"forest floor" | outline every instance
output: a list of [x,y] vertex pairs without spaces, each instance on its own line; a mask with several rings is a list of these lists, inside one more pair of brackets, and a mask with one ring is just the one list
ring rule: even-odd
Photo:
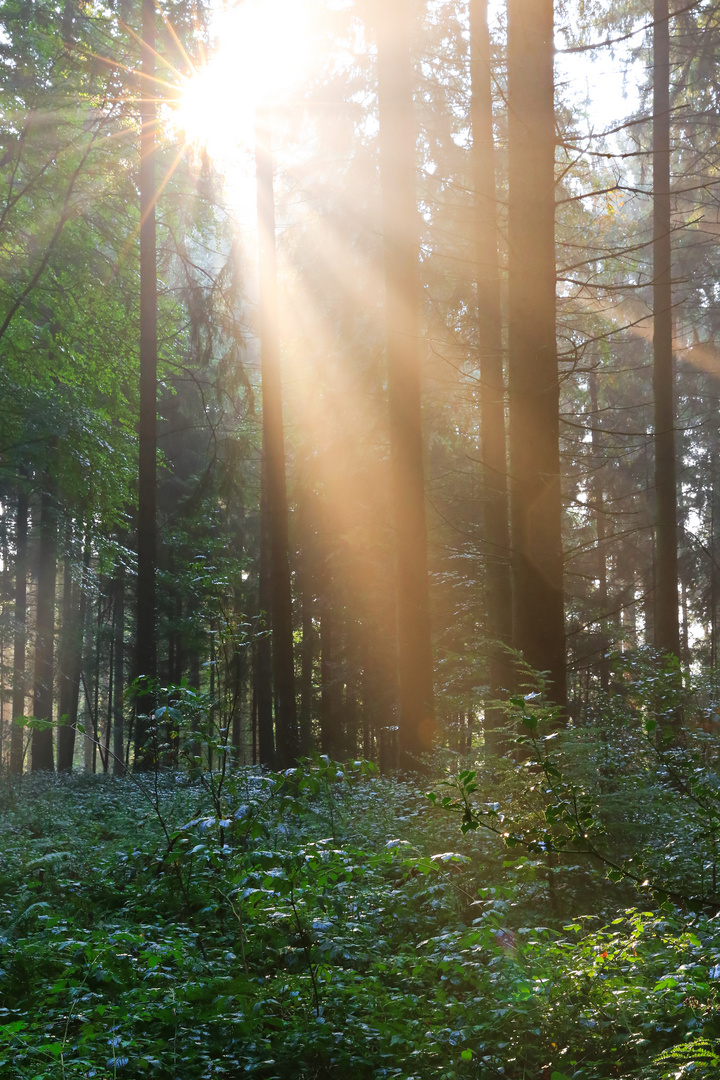
[[490,833],[461,834],[456,819],[429,803],[424,786],[337,767],[322,758],[287,779],[248,769],[193,778],[177,772],[133,778],[32,776],[3,782],[0,794],[0,1075],[6,1080],[263,1078],[398,1078],[590,1080],[720,1076],[720,1015],[716,1010],[720,972],[720,919],[661,904],[640,909],[636,894],[607,882],[597,869],[512,854]]

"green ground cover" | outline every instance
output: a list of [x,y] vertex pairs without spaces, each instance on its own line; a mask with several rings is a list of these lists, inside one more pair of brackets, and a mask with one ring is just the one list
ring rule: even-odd
[[[427,800],[424,782],[402,782],[318,759],[285,778],[247,769],[221,774],[164,773],[134,779],[28,777],[3,786],[0,831],[0,1075],[8,1080],[239,1077],[280,1078],[584,1078],[716,1077],[720,1075],[720,924],[710,904],[662,904],[608,881],[598,861],[524,854],[484,829],[462,835],[456,819]],[[695,873],[667,843],[692,842],[671,791],[636,758],[635,781],[622,797],[605,775],[608,828],[616,850],[634,836],[655,849],[657,865],[675,865],[679,877]],[[503,766],[502,784],[524,822],[532,812],[532,793],[520,769]],[[576,737],[570,758],[596,776],[599,752],[590,736]],[[480,800],[499,785],[497,769],[477,772]]]

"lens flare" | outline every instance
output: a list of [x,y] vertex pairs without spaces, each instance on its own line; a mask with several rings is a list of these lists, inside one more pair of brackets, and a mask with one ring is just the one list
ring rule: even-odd
[[220,167],[227,167],[239,150],[246,149],[253,144],[256,111],[258,107],[269,107],[289,101],[302,77],[307,71],[311,52],[311,22],[308,6],[300,0],[245,0],[240,4],[218,10],[213,19],[211,30],[214,46],[205,63],[196,69],[185,81],[175,105],[167,119],[169,127],[182,136],[187,144],[204,149]]

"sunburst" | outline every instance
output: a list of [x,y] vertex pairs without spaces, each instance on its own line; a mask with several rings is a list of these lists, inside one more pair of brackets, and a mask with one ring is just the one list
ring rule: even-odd
[[253,145],[256,113],[259,106],[271,107],[291,96],[308,64],[311,38],[308,6],[300,0],[245,0],[238,4],[216,10],[211,29],[214,45],[204,63],[198,66],[182,82],[179,95],[167,114],[166,120],[169,127],[181,135],[187,145],[204,149],[220,167],[226,170],[234,165],[239,154]]

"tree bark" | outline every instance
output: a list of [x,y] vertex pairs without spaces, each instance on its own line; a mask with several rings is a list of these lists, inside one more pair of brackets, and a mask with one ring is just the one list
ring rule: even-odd
[[652,139],[653,183],[653,386],[654,401],[656,575],[654,625],[656,647],[664,653],[680,654],[678,599],[678,551],[674,371],[672,327],[670,156],[670,57],[668,0],[654,0],[653,59],[653,116]]
[[289,553],[288,523],[278,314],[273,167],[270,126],[259,116],[256,134],[256,154],[260,297],[260,333],[263,411],[263,477],[265,481],[272,627],[272,662],[276,711],[276,763],[281,769],[291,766],[297,755],[297,719],[294,680],[292,601]]
[[264,477],[265,469],[265,461],[264,456],[261,465],[260,549],[258,604],[261,622],[260,627],[262,633],[257,642],[255,653],[255,686],[258,738],[258,755],[260,764],[273,766],[275,758],[275,749],[273,719],[272,660],[272,650],[270,634],[272,625],[271,615],[270,550],[267,517],[267,495]]
[[[53,722],[55,601],[57,545],[57,512],[54,498],[47,490],[41,494],[37,580],[36,631],[34,674],[34,716],[36,720]],[[42,730],[33,729],[31,743],[31,771],[52,771],[54,767],[53,732],[52,726]]]
[[326,571],[325,584],[320,600],[320,637],[321,671],[320,723],[322,752],[332,758],[339,757],[342,740],[340,727],[341,723],[338,669],[337,622],[333,606],[329,576]]
[[713,673],[718,667],[718,635],[717,631],[718,591],[718,561],[720,557],[720,546],[718,542],[718,526],[720,522],[720,462],[717,451],[713,449],[711,456],[711,493],[709,546],[710,562],[709,619],[710,635],[710,666]]
[[375,3],[378,58],[379,145],[386,297],[385,306],[392,498],[395,548],[399,708],[399,746],[404,765],[417,765],[418,756],[433,746],[436,730],[433,694],[433,665],[429,605],[427,535],[421,417],[419,325],[419,227],[415,191],[415,123],[413,115],[412,70],[410,51],[410,10],[408,0],[395,0],[391,3]]
[[310,753],[312,745],[313,676],[315,648],[315,630],[313,620],[314,599],[313,594],[313,577],[310,564],[309,538],[301,557],[301,632],[302,636],[301,653],[299,732],[299,751],[302,756]]
[[[490,38],[487,0],[470,0],[472,162],[475,220],[477,316],[480,362],[481,453],[483,462],[484,530],[487,618],[488,635],[491,640],[489,656],[489,691],[491,699],[498,699],[512,684],[512,668],[506,647],[512,644],[512,586],[510,574],[510,542],[508,509],[504,377],[494,150]],[[485,740],[489,750],[498,750],[497,728],[505,721],[502,710],[488,707],[485,711]]]
[[[155,203],[156,197],[155,152],[157,114],[155,64],[156,18],[154,0],[142,0],[142,31],[141,64],[142,84],[141,113],[140,208],[140,406],[139,429],[138,531],[137,617],[136,640],[136,676],[153,680],[157,672],[156,612],[156,573],[157,551],[156,510],[157,484],[157,274]],[[152,764],[153,754],[144,750],[148,735],[148,724],[140,718],[152,710],[152,694],[140,694],[137,702],[138,716],[136,723],[136,768],[149,768]]]
[[58,672],[59,690],[58,709],[57,766],[59,773],[72,771],[75,734],[71,719],[72,699],[72,685],[76,652],[82,648],[82,642],[77,641],[79,630],[77,609],[81,592],[73,586],[71,549],[72,545],[72,530],[68,527],[66,539],[67,549],[64,560],[63,583],[63,596],[61,610],[61,631]]
[[18,493],[16,519],[16,557],[15,562],[13,687],[10,759],[10,772],[16,775],[23,771],[24,743],[24,729],[16,722],[25,715],[26,679],[27,621],[27,546],[29,501],[27,493],[21,489]]
[[556,272],[554,238],[554,158],[555,136],[553,64],[553,0],[508,0],[509,306],[509,423],[513,601],[513,643],[533,669],[547,673],[549,698],[565,712],[567,704],[559,447],[559,389],[556,337]]
[[[5,740],[6,668],[6,603],[1,603],[0,608],[0,616],[2,623],[0,630],[0,771],[2,770],[6,756],[4,744]],[[0,523],[0,555],[2,559],[2,570],[0,574],[0,587],[2,591],[2,596],[6,602],[10,592],[10,583],[14,578],[14,568],[10,557],[8,532],[9,516],[6,511]]]
[[125,571],[119,559],[116,564],[115,579],[114,632],[113,713],[113,775],[124,776],[124,690],[125,668]]
[[599,643],[601,653],[599,664],[600,687],[604,691],[608,691],[610,669],[607,657],[608,643],[607,622],[608,614],[608,583],[606,549],[606,524],[603,487],[600,464],[602,449],[598,430],[599,418],[597,382],[597,371],[593,370],[589,376],[589,399],[592,429],[591,434],[591,444],[593,455],[593,479],[592,483],[595,521],[596,525],[598,586],[597,601],[600,628]]

